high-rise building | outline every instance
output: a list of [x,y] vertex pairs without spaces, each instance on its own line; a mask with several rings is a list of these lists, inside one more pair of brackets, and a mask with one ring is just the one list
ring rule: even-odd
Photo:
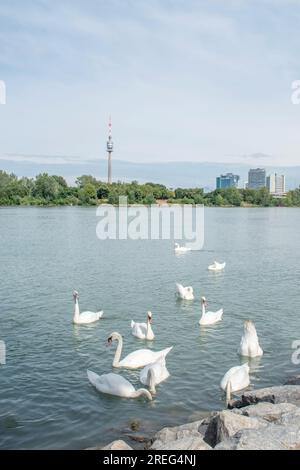
[[267,177],[267,189],[268,187],[270,193],[276,195],[281,195],[285,193],[285,176],[283,175],[279,175],[277,173],[273,174],[272,174]]
[[248,173],[248,189],[259,189],[263,187],[266,187],[266,170],[264,169],[258,168],[256,169],[250,169]]
[[108,159],[108,184],[111,184],[112,182],[112,154],[113,150],[112,131],[112,127],[111,118],[109,118],[109,128],[107,145]]
[[240,177],[237,175],[232,174],[234,173],[228,173],[224,175],[220,175],[220,176],[216,178],[216,188],[218,189],[222,189],[236,187],[238,186],[238,184]]

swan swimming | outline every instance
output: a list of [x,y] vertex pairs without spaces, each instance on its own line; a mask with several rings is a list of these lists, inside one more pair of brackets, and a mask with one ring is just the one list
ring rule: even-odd
[[228,370],[221,381],[220,386],[226,393],[226,399],[228,403],[231,398],[231,393],[237,391],[241,390],[249,386],[250,382],[249,371],[250,369],[248,363],[246,363],[241,366],[235,366]]
[[154,363],[150,364],[143,368],[140,374],[140,380],[142,384],[149,386],[150,391],[152,395],[156,395],[156,387],[154,387],[167,379],[170,375],[166,367],[166,362],[165,357],[159,357]]
[[156,352],[149,349],[143,349],[137,350],[127,355],[124,359],[120,360],[123,344],[122,336],[118,332],[113,332],[107,340],[110,346],[115,339],[118,343],[115,355],[113,362],[113,367],[118,368],[138,369],[143,367],[154,362],[161,356],[165,357],[172,349],[172,347],[167,348],[163,350]]
[[79,296],[78,292],[74,290],[73,295],[74,300],[75,304],[75,307],[73,319],[73,323],[78,325],[89,324],[99,320],[103,315],[103,311],[95,312],[87,311],[80,313],[78,300]]
[[181,246],[177,243],[175,243],[174,247],[175,253],[182,253],[186,252],[191,251],[191,248],[185,246]]
[[127,398],[136,398],[144,395],[147,399],[152,400],[152,396],[150,392],[143,388],[136,390],[130,382],[123,377],[117,374],[113,373],[104,374],[100,376],[93,372],[87,369],[87,375],[90,382],[97,390],[103,393]]
[[258,357],[263,355],[263,351],[259,344],[258,338],[256,330],[254,323],[250,320],[246,320],[244,323],[244,331],[238,350],[238,354],[242,356],[252,357]]
[[214,261],[214,263],[208,266],[208,270],[213,271],[220,271],[224,270],[225,266],[226,266],[226,262],[220,263],[216,261]]
[[215,312],[209,312],[211,311],[206,312],[207,301],[205,297],[201,297],[202,311],[202,315],[199,321],[200,326],[201,325],[208,325],[213,324],[220,321],[222,318],[223,314],[223,310],[222,308]]
[[191,286],[185,287],[178,283],[176,283],[176,289],[178,297],[179,297],[184,300],[194,300],[194,296],[193,289]]
[[147,323],[137,323],[133,321],[131,321],[131,323],[132,335],[140,339],[153,340],[155,337],[151,326],[152,320],[152,313],[149,311],[147,315]]

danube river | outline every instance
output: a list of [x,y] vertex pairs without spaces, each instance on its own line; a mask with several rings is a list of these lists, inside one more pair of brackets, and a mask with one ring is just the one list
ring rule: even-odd
[[[205,209],[205,242],[203,250],[175,256],[172,241],[99,241],[95,233],[97,221],[94,208],[0,208],[0,339],[6,343],[6,365],[0,365],[0,449],[84,448],[101,443],[105,444],[130,432],[130,427],[147,434],[167,425],[180,424],[200,417],[208,411],[223,408],[224,398],[218,384],[228,368],[241,364],[236,352],[240,339],[245,318],[255,322],[264,355],[261,360],[251,362],[251,387],[262,387],[281,383],[300,367],[291,362],[293,341],[300,339],[300,210],[283,208],[237,209]],[[166,359],[171,378],[158,387],[157,397],[150,403],[142,399],[128,400],[99,394],[88,382],[86,372],[88,368],[99,374],[110,372],[116,345],[106,348],[106,338],[114,331],[121,333],[124,339],[124,354],[146,346],[158,350],[174,345],[174,349]],[[79,303],[82,310],[104,309],[104,317],[96,325],[73,327],[73,288],[80,293]],[[131,336],[130,320],[145,321],[148,309],[152,311],[155,340],[147,344]],[[200,295],[205,295],[212,310],[224,307],[224,315],[221,323],[205,328],[199,326]],[[175,296],[175,282],[194,286],[195,302],[179,302]],[[207,266],[215,260],[227,262],[225,272],[217,274],[208,272]],[[139,371],[117,371],[139,388]]]

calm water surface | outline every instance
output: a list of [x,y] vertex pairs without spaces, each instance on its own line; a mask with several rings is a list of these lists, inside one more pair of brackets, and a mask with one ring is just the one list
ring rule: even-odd
[[[96,223],[95,208],[1,208],[0,215],[0,339],[5,340],[7,348],[7,364],[0,367],[0,447],[24,449],[53,448],[84,448],[101,443],[105,444],[128,433],[131,421],[139,421],[142,432],[151,432],[166,425],[174,425],[197,418],[207,411],[223,408],[224,402],[218,383],[228,368],[241,363],[236,351],[241,336],[244,319],[254,319],[265,354],[262,359],[251,363],[251,387],[262,387],[282,383],[286,377],[298,371],[291,361],[292,341],[300,338],[300,300],[299,285],[300,263],[300,209],[205,209],[205,245],[202,251],[175,256],[171,241],[99,241],[95,234]],[[144,321],[147,310],[152,310],[156,340],[146,346],[158,350],[175,345],[168,357],[168,367],[171,377],[158,388],[157,398],[151,403],[140,400],[128,400],[98,394],[90,385],[86,376],[87,367],[100,374],[110,372],[115,346],[107,348],[104,342],[112,331],[119,331],[124,337],[124,354],[146,345],[130,335],[130,320]],[[80,293],[81,310],[104,308],[104,319],[91,326],[74,327],[72,323],[73,308],[72,291],[75,287]],[[207,296],[211,309],[224,308],[224,320],[219,324],[204,328],[199,327],[200,295]],[[178,302],[174,295],[175,282],[193,286],[197,297],[193,303]],[[216,259],[227,262],[226,271],[220,274],[208,273],[207,266]],[[139,371],[119,371],[139,388]]]

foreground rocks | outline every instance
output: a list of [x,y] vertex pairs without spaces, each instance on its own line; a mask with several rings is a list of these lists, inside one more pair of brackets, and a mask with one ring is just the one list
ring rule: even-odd
[[[167,427],[155,434],[145,447],[152,450],[243,450],[300,450],[300,385],[293,384],[244,392],[241,398],[230,403],[230,409],[213,413],[205,419],[174,427]],[[115,441],[102,450],[132,450],[124,441]]]

